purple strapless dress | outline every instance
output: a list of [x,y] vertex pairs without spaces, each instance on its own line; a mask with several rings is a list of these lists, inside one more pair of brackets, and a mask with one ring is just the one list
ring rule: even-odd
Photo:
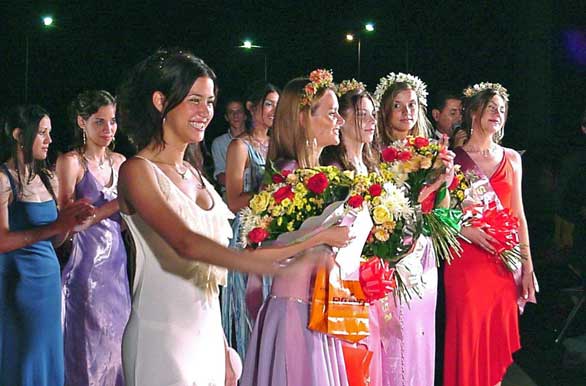
[[[127,258],[121,234],[119,212],[74,235],[72,253],[62,273],[64,316],[65,379],[65,385],[101,385],[124,386],[124,381],[121,356],[122,337],[130,312],[130,297],[127,273]],[[103,187],[87,169],[82,179],[75,187],[76,199],[87,198],[94,206],[99,207],[116,198],[117,173],[113,171],[113,179],[111,187]]]

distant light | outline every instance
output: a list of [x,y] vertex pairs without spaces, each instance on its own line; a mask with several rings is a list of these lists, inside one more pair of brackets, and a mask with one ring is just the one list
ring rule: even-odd
[[49,16],[46,16],[42,18],[43,24],[48,27],[49,25],[50,27],[53,23],[53,18]]
[[365,26],[365,30],[369,32],[370,32],[374,31],[375,27],[374,29],[374,24],[372,23],[366,23]]
[[252,42],[249,40],[245,40],[242,47],[247,49],[251,49],[253,46]]
[[349,34],[346,35],[346,40],[351,42],[352,41],[354,40],[354,35],[349,33]]

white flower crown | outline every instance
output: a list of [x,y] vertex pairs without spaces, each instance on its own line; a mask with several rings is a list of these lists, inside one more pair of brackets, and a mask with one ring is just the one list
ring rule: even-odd
[[427,99],[428,93],[426,84],[419,78],[411,74],[399,73],[391,73],[380,79],[378,84],[374,93],[374,98],[378,105],[382,103],[382,98],[388,88],[397,83],[408,83],[416,93],[419,103],[427,107]]
[[481,82],[472,86],[470,86],[463,90],[463,95],[468,98],[470,98],[483,91],[488,90],[492,90],[502,97],[507,103],[509,101],[509,97],[508,90],[500,84],[498,83]]

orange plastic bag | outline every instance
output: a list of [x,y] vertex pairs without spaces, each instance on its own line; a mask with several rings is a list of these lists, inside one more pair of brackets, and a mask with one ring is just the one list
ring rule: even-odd
[[316,276],[310,311],[310,319],[308,327],[313,330],[327,334],[343,340],[355,343],[369,336],[369,306],[359,281],[341,280],[339,268],[335,267],[328,273],[324,267],[319,269]]

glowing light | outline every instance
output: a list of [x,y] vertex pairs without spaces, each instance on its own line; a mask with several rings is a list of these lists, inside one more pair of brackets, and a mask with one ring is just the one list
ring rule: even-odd
[[249,40],[245,40],[242,47],[247,49],[251,49],[253,46],[252,42]]
[[349,33],[350,34],[346,34],[346,40],[351,42],[352,41],[354,40],[354,35]]
[[53,23],[53,18],[50,16],[44,16],[42,19],[44,25],[47,26],[47,27],[52,25]]
[[374,29],[374,24],[369,22],[365,24],[365,30],[369,32],[370,32],[374,31],[375,27]]

